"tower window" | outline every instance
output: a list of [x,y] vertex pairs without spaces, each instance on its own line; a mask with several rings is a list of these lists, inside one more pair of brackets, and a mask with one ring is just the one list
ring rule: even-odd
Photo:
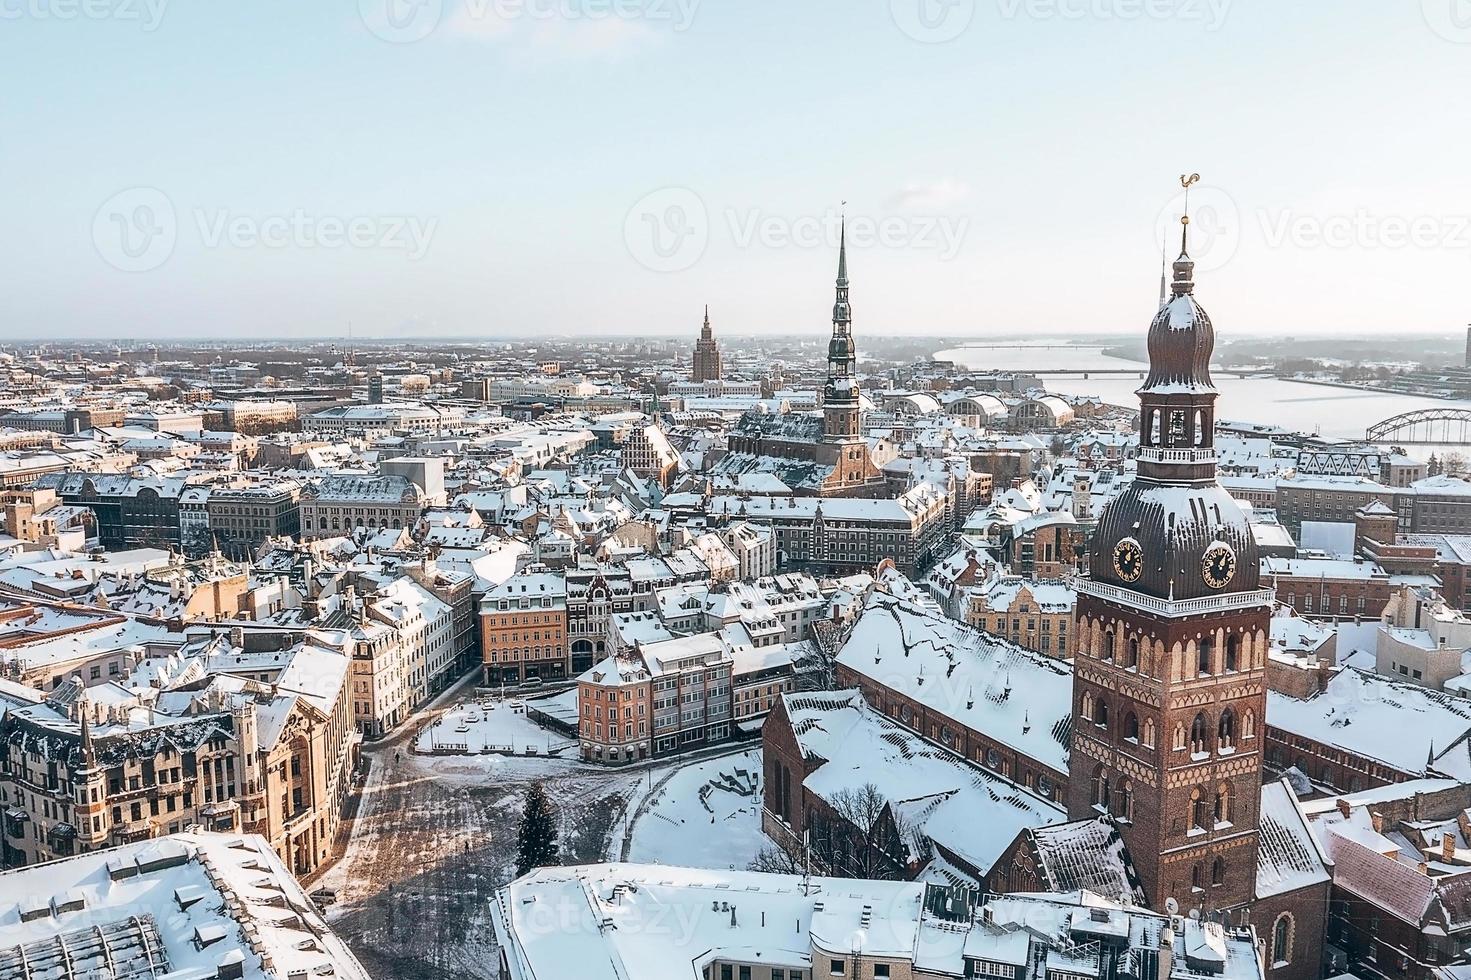
[[1222,783],[1218,788],[1215,799],[1214,812],[1215,823],[1218,825],[1231,823],[1231,805],[1230,788],[1228,784]]
[[1186,440],[1186,413],[1182,410],[1174,410],[1170,412],[1169,445],[1173,447],[1178,447],[1184,445]]
[[1212,863],[1211,882],[1213,886],[1219,886],[1225,884],[1225,863],[1223,857],[1217,856]]
[[1213,671],[1214,637],[1206,636],[1200,640],[1197,648],[1198,660],[1198,673],[1202,675],[1211,675]]
[[1201,789],[1197,788],[1192,791],[1191,800],[1190,818],[1192,831],[1203,831],[1206,826],[1208,808],[1207,802]]
[[1140,731],[1137,717],[1133,712],[1129,712],[1126,716],[1124,726],[1124,738],[1129,741],[1138,742]]
[[1109,708],[1106,699],[1099,698],[1096,702],[1094,710],[1094,722],[1100,728],[1107,729],[1109,722]]
[[1226,637],[1225,654],[1225,670],[1230,671],[1236,671],[1240,669],[1239,662],[1240,643],[1241,639],[1238,635],[1233,634]]
[[1138,637],[1130,637],[1128,641],[1126,667],[1132,669],[1138,669],[1140,658],[1140,643]]
[[1218,723],[1218,744],[1223,751],[1234,748],[1235,738],[1235,719],[1233,711],[1228,708],[1222,714]]
[[1197,715],[1192,725],[1190,739],[1190,751],[1196,755],[1203,755],[1209,752],[1209,724],[1203,713]]

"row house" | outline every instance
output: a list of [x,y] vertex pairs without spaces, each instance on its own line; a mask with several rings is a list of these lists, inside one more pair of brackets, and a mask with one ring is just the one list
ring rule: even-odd
[[4,805],[4,864],[27,865],[164,836],[195,825],[218,831],[260,833],[295,874],[308,875],[329,863],[356,760],[356,743],[346,691],[347,663],[338,653],[309,647],[299,647],[274,684],[217,676],[202,691],[158,693],[147,704],[109,687],[106,701],[93,701],[77,681],[61,687],[44,702],[11,707],[0,720],[4,756],[0,774],[0,800]]
[[558,680],[569,678],[567,583],[563,575],[550,572],[528,572],[513,576],[487,592],[480,602],[482,668],[485,685],[519,684],[532,680]]

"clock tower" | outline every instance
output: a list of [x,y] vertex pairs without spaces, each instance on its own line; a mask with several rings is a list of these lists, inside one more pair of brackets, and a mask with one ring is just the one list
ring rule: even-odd
[[1173,898],[1182,911],[1234,910],[1249,904],[1255,897],[1265,706],[1265,674],[1272,592],[1260,588],[1257,548],[1244,513],[1217,481],[1213,418],[1217,394],[1209,371],[1215,336],[1210,319],[1195,298],[1186,216],[1169,296],[1148,329],[1149,373],[1140,390],[1140,444],[1135,481],[1104,508],[1091,543],[1089,575],[1080,582],[1068,810],[1074,820],[1108,812],[1117,820],[1152,907],[1162,911]]

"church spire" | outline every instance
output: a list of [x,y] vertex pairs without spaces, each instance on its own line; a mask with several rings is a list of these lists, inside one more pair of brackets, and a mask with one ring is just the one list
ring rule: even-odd
[[849,302],[849,283],[846,252],[846,221],[843,215],[840,231],[840,246],[835,293],[835,301],[833,315],[834,335],[851,333],[851,308]]
[[1188,244],[1188,235],[1190,222],[1189,205],[1189,192],[1191,187],[1200,181],[1200,176],[1197,172],[1189,175],[1181,175],[1181,183],[1185,190],[1185,199],[1184,212],[1181,218],[1181,248],[1179,256],[1173,264],[1174,280],[1172,284],[1172,291],[1175,296],[1193,295],[1193,279],[1194,263],[1189,254]]

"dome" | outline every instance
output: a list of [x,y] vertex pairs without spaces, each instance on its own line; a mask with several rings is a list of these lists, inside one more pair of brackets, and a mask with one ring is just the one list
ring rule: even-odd
[[[1089,559],[1091,579],[1163,599],[1186,599],[1253,590],[1259,587],[1258,549],[1246,517],[1237,502],[1219,484],[1169,485],[1138,479],[1104,507],[1092,540]],[[1227,584],[1213,588],[1202,569],[1208,552],[1220,553],[1222,544],[1234,560],[1234,573]],[[1126,538],[1136,543],[1141,557],[1138,577],[1128,582],[1115,567],[1115,553]]]
[[1214,346],[1214,330],[1209,316],[1193,296],[1193,260],[1184,252],[1174,263],[1173,297],[1157,312],[1148,332],[1148,350],[1150,369],[1141,393],[1151,391],[1215,391],[1209,368]]

